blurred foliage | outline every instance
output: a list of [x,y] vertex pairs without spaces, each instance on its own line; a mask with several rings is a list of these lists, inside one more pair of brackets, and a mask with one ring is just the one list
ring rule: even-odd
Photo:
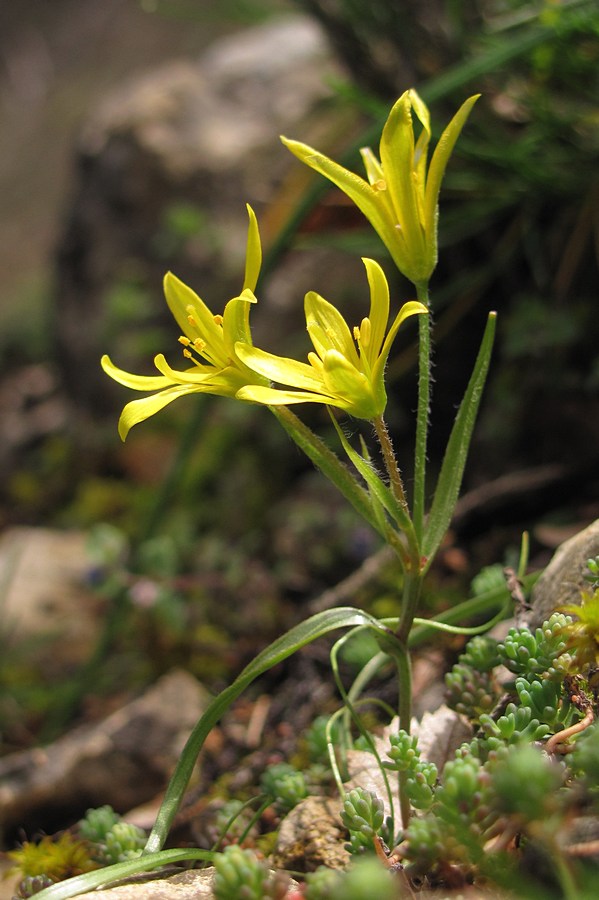
[[[295,0],[323,24],[336,51],[353,77],[354,88],[344,87],[345,98],[357,104],[374,123],[347,154],[361,172],[356,147],[376,143],[387,104],[413,84],[433,108],[433,127],[472,91],[483,94],[458,145],[456,157],[448,171],[441,201],[440,261],[433,293],[439,318],[437,335],[452,336],[439,347],[437,361],[445,379],[435,387],[436,415],[450,409],[465,378],[460,360],[469,356],[488,308],[499,310],[500,345],[478,435],[485,461],[471,477],[481,479],[511,468],[567,458],[573,464],[592,454],[598,438],[597,416],[589,415],[589,403],[597,403],[597,262],[599,243],[597,156],[599,149],[599,7],[588,0],[522,2],[518,0],[437,0],[425,5],[412,0],[396,5],[377,0],[367,5],[347,0]],[[354,228],[346,239],[349,253],[365,246]],[[391,373],[399,376],[410,360],[400,359],[391,364]]]

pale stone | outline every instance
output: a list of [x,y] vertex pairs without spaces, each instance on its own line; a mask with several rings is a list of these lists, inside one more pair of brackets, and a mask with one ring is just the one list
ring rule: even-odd
[[87,535],[79,531],[62,531],[45,528],[15,527],[0,535],[0,582],[3,586],[2,607],[3,630],[10,635],[13,641],[34,637],[37,645],[38,663],[47,656],[53,668],[56,661],[55,644],[59,643],[60,651],[57,659],[61,667],[79,663],[87,659],[96,639],[98,631],[97,599],[85,585],[86,575],[91,565],[86,550]]
[[344,845],[346,833],[340,818],[340,800],[323,797],[309,796],[300,802],[285,818],[281,824],[272,860],[275,867],[295,871],[310,872],[322,865],[338,869],[346,868],[351,857]]
[[531,628],[539,627],[556,610],[565,605],[580,605],[582,591],[590,586],[584,576],[586,569],[586,561],[599,555],[599,519],[565,542],[558,548],[551,561],[533,588],[531,600],[532,608],[526,619]]
[[79,895],[79,900],[200,900],[213,897],[212,886],[214,875],[214,867],[201,870],[194,870],[181,873],[167,878],[126,884],[107,889],[95,891]]
[[82,726],[48,746],[11,754],[0,759],[0,827],[8,829],[22,825],[28,834],[48,831],[46,821],[62,811],[84,815],[86,808],[109,804],[122,813],[148,800],[164,788],[177,762],[186,739],[207,705],[207,694],[193,676],[183,671],[174,671],[163,677],[144,694],[98,723]]

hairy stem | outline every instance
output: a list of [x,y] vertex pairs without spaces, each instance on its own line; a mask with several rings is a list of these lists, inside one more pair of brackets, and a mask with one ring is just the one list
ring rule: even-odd
[[391,488],[395,497],[408,515],[409,512],[403,481],[386,424],[382,416],[379,416],[373,420],[373,423],[383,458],[386,470],[389,477]]
[[[428,315],[422,315],[417,317],[419,321],[418,392],[414,469],[413,520],[418,542],[422,541],[425,507],[426,473],[428,429],[429,419],[431,387],[431,333],[432,325],[430,311]],[[428,283],[416,285],[417,295],[419,301],[429,308],[429,302]]]

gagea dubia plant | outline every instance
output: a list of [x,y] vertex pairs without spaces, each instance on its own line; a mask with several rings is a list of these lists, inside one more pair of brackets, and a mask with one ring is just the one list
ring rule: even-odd
[[[311,289],[303,300],[310,346],[304,359],[284,358],[253,345],[250,321],[263,257],[257,219],[250,206],[245,271],[240,294],[212,312],[194,291],[170,272],[164,277],[165,298],[179,328],[183,365],[173,369],[161,352],[155,358],[156,375],[135,375],[122,370],[106,355],[101,359],[105,373],[126,387],[145,394],[125,404],[118,424],[123,441],[131,429],[185,394],[210,393],[267,408],[306,455],[394,551],[401,565],[402,577],[397,596],[397,614],[383,621],[358,608],[330,608],[305,620],[265,648],[210,705],[191,734],[172,777],[152,831],[140,856],[44,889],[39,898],[58,900],[129,874],[180,859],[211,859],[213,854],[198,850],[162,850],[205,738],[228,707],[254,679],[313,640],[338,629],[363,629],[374,635],[380,649],[361,677],[362,686],[383,661],[393,660],[397,669],[399,728],[409,736],[412,713],[410,650],[415,625],[450,630],[472,609],[466,604],[433,620],[417,619],[423,581],[449,526],[458,495],[493,346],[496,316],[490,312],[473,370],[453,425],[435,486],[427,482],[427,445],[431,392],[431,342],[432,320],[428,284],[437,262],[438,201],[445,168],[477,97],[468,98],[446,127],[432,151],[429,111],[415,90],[407,90],[394,104],[383,128],[378,157],[370,148],[362,151],[365,179],[308,146],[284,137],[283,141],[296,157],[341,189],[366,217],[386,247],[395,265],[414,286],[414,294],[402,303],[391,297],[385,271],[375,260],[364,258],[364,318],[351,322],[335,304]],[[406,342],[411,321],[418,321],[418,397],[414,429],[413,488],[408,494],[385,420],[390,394],[385,368],[396,342]],[[338,450],[332,449],[292,411],[308,402],[328,406],[338,439]],[[364,442],[356,450],[341,427],[345,416],[369,422],[376,445],[371,452]],[[399,766],[396,777],[403,829],[410,820],[410,773]],[[373,464],[373,458],[382,460],[380,472]]]

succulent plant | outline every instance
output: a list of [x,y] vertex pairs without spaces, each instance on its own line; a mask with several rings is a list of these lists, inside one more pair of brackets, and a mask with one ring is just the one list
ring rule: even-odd
[[280,811],[287,812],[294,808],[298,803],[309,794],[304,773],[287,763],[277,763],[268,767],[262,775],[261,784],[263,791],[275,801]]
[[341,819],[350,834],[350,842],[347,848],[353,853],[360,853],[366,850],[373,850],[375,839],[384,823],[384,807],[382,802],[373,792],[357,787],[346,794],[341,813]]
[[228,847],[216,857],[213,889],[215,900],[263,900],[268,883],[268,873],[264,864],[260,861],[252,850],[242,848],[235,844]]

